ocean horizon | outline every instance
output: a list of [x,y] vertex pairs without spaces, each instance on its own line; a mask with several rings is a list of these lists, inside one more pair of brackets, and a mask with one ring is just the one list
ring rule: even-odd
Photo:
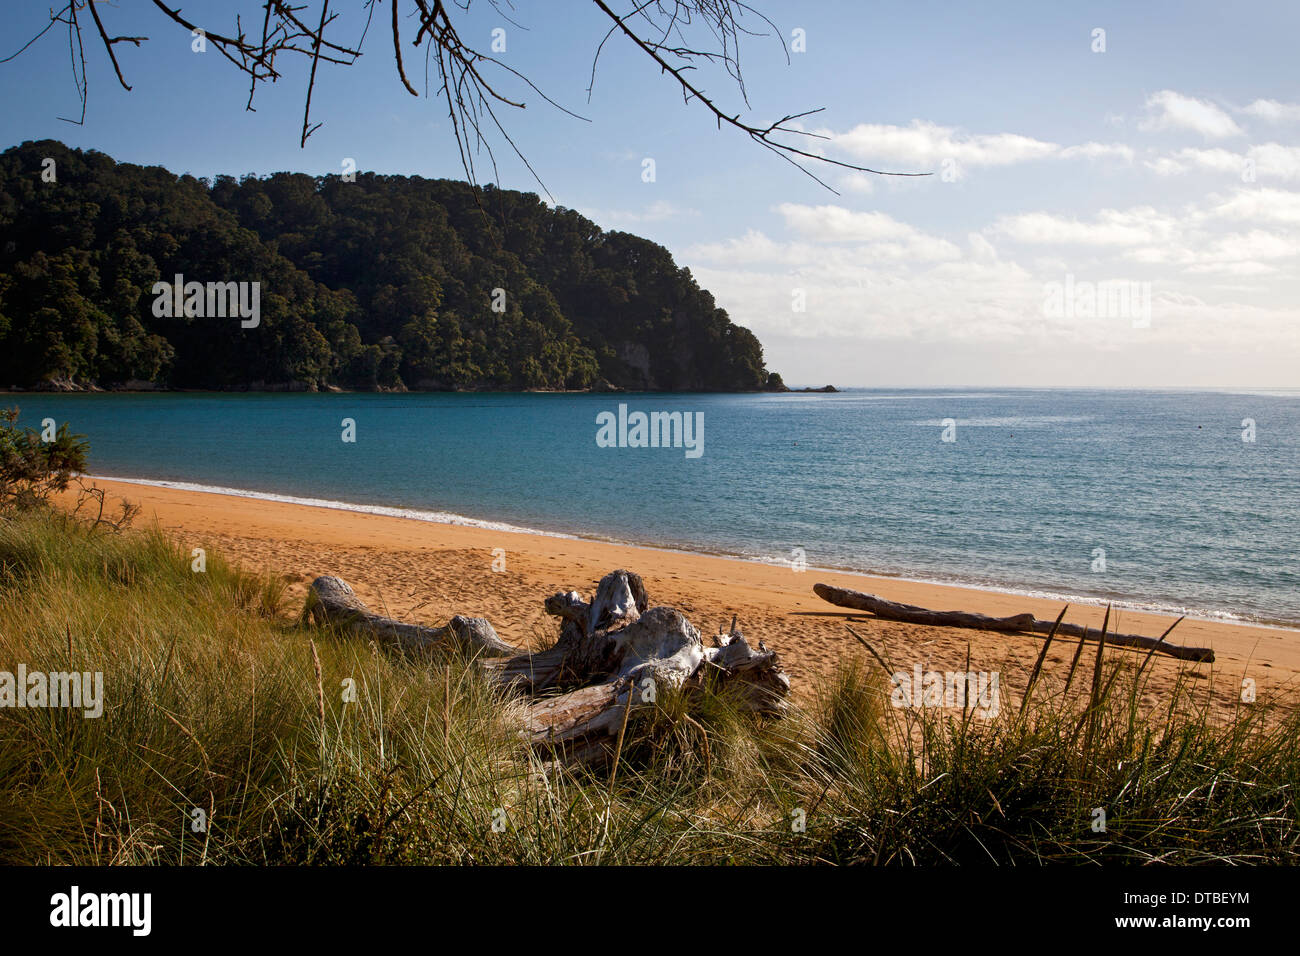
[[[815,569],[819,568],[1230,621],[1285,625],[1300,624],[1300,567],[1291,546],[1300,536],[1300,389],[965,389],[846,389],[836,394],[568,393],[121,393],[12,395],[28,427],[52,418],[89,438],[91,476],[495,529],[607,541]],[[665,447],[636,447],[636,412],[663,429]],[[683,444],[674,428],[697,419],[701,428]]]

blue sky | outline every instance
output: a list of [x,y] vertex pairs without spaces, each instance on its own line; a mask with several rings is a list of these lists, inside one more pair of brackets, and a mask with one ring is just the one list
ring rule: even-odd
[[[1294,68],[1300,9],[1296,4],[1122,3],[774,3],[754,1],[787,38],[803,29],[808,49],[788,58],[774,37],[747,37],[741,55],[754,121],[824,106],[806,125],[830,138],[819,146],[831,157],[884,169],[936,172],[926,179],[899,180],[820,169],[836,196],[730,129],[721,131],[622,37],[610,38],[587,102],[592,55],[609,22],[586,0],[516,0],[509,22],[485,0],[475,0],[460,29],[486,50],[494,27],[506,30],[503,59],[590,123],[570,118],[515,82],[501,85],[528,108],[499,112],[557,204],[579,209],[606,228],[627,229],[666,244],[730,313],[763,340],[769,365],[794,383],[854,385],[1300,386],[1300,79]],[[312,117],[325,124],[299,149],[306,69],[295,64],[246,111],[247,83],[217,52],[193,53],[189,36],[145,3],[100,7],[110,33],[149,35],[142,48],[116,47],[132,93],[120,90],[97,38],[86,35],[91,90],[84,127],[58,120],[79,114],[65,31],[55,30],[0,70],[2,145],[46,137],[190,174],[339,171],[346,156],[368,171],[463,178],[445,114],[438,100],[407,95],[395,76],[385,3],[353,68],[321,66]],[[238,9],[249,26],[256,2],[185,2],[185,17],[229,33]],[[2,55],[8,55],[45,23],[44,4],[11,10]],[[746,111],[732,81],[701,68],[696,77],[728,110]],[[540,191],[524,167],[497,141],[502,186]],[[336,1],[338,38],[359,35],[362,2]],[[408,74],[423,89],[423,57],[407,49]],[[642,181],[643,159],[655,159],[655,181]]]

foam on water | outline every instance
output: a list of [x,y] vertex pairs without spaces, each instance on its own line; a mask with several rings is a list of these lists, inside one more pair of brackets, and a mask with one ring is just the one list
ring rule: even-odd
[[86,477],[116,482],[239,497],[328,509],[364,513],[514,533],[536,534],[565,539],[576,540],[577,536],[468,517],[446,512],[353,503],[334,500],[295,496],[179,481],[132,478],[108,475],[87,475]]
[[[541,536],[566,540],[585,540],[673,553],[726,558],[774,566],[793,567],[793,558],[768,555],[756,555],[722,550],[667,547],[644,541],[624,541],[599,535],[570,534],[485,520],[444,512],[356,503],[255,491],[188,482],[132,478],[108,475],[86,475],[92,479],[284,503],[326,509],[378,515],[443,524]],[[867,578],[888,578],[914,583],[1005,594],[1094,606],[1110,604],[1118,610],[1181,616],[1194,619],[1287,628],[1294,627],[1282,621],[1271,621],[1244,615],[1165,602],[1142,602],[1123,598],[1011,587],[996,580],[980,580],[963,577],[912,577],[904,572],[846,566],[808,566],[801,573],[821,571],[861,575]]]
[[[21,424],[36,427],[48,416],[89,437],[89,472],[159,485],[480,528],[614,542],[789,565],[792,547],[804,548],[808,566],[1066,600],[1215,618],[1300,624],[1300,392],[1265,389],[1226,391],[969,389],[863,390],[798,395],[602,394],[28,394],[21,397]],[[596,416],[624,401],[639,409],[703,413],[705,454],[687,460],[679,449],[604,448],[596,444]],[[356,421],[356,443],[341,441],[340,422]],[[943,420],[958,421],[956,441],[943,442]]]

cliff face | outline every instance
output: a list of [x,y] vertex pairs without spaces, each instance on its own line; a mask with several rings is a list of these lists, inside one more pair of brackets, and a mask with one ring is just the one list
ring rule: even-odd
[[57,381],[75,387],[280,388],[576,389],[600,385],[627,389],[759,390],[769,383],[760,345],[752,333],[736,325],[664,248],[631,234],[605,231],[570,209],[548,207],[533,194],[417,177],[355,175],[355,181],[286,173],[260,178],[200,180],[44,141],[12,148],[0,158],[0,386],[37,387]]
[[635,387],[650,390],[655,390],[659,387],[651,368],[650,354],[648,349],[643,343],[626,341],[620,344],[619,356],[626,367],[626,379],[635,381]]

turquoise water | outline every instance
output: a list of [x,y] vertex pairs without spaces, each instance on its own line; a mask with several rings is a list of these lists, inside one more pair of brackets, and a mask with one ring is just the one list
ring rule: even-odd
[[[27,426],[51,416],[91,439],[91,473],[409,510],[443,521],[461,519],[780,562],[804,553],[810,565],[1035,593],[1101,599],[1207,616],[1300,623],[1300,391],[1220,392],[1051,390],[854,390],[832,395],[740,395],[356,394],[12,395]],[[683,448],[597,447],[597,415],[622,403],[630,410],[704,413],[703,455],[690,459]],[[341,441],[343,418],[356,422],[356,443]],[[1256,441],[1242,441],[1243,418],[1255,421]],[[955,441],[943,442],[944,419],[956,420]]]

